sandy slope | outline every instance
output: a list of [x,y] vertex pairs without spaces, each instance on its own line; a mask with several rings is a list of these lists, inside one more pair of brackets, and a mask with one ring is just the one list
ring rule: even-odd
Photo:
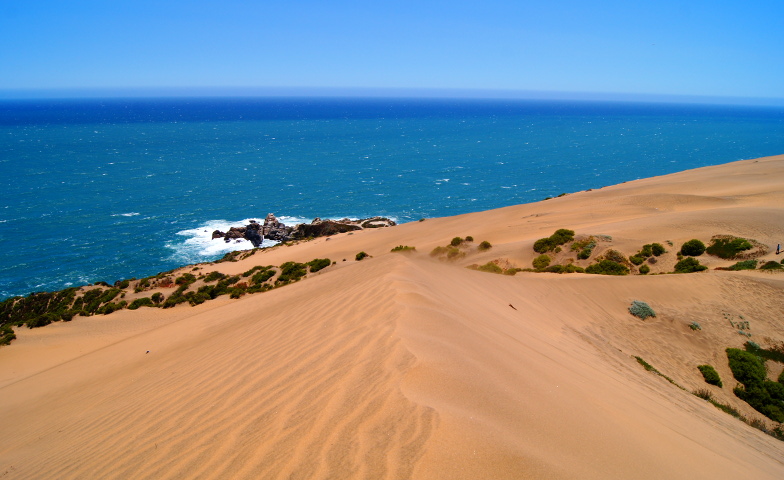
[[[716,271],[687,275],[611,277],[520,273],[513,277],[471,271],[463,266],[495,260],[518,266],[530,266],[533,241],[560,228],[612,236],[612,247],[630,254],[643,244],[733,234],[754,238],[775,250],[784,237],[784,156],[741,162],[633,182],[538,203],[333,237],[261,252],[241,262],[215,265],[226,273],[243,272],[253,265],[327,257],[339,263],[297,284],[236,300],[220,299],[193,308],[185,306],[166,311],[144,308],[21,332],[19,340],[0,350],[0,478],[657,478],[784,478],[784,444],[746,425],[687,392],[705,385],[695,365],[712,363],[725,381],[724,388],[711,387],[716,398],[752,417],[761,416],[732,396],[733,381],[722,350],[745,342],[727,320],[744,316],[757,342],[784,341],[784,275]],[[453,263],[434,261],[425,252],[465,234],[495,245],[484,254],[470,248],[466,257]],[[642,323],[625,310],[634,298],[649,302],[659,315]],[[639,355],[687,390],[681,390],[638,366],[632,356]],[[388,253],[398,244],[417,246],[418,254]],[[655,268],[671,268],[675,254],[668,253]],[[359,263],[352,259],[360,249],[374,256]],[[718,265],[729,263],[704,257],[703,264]],[[687,327],[694,320],[703,326],[697,333]]]

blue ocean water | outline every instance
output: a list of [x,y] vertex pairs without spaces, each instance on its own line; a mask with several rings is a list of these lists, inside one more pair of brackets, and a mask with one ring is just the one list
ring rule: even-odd
[[313,219],[385,215],[401,222],[484,210],[691,168],[784,153],[784,108],[726,106],[505,100],[343,99],[150,99],[1,101],[0,113],[0,298],[88,283],[146,276],[185,264],[218,258],[229,249],[248,246],[209,242],[209,232],[273,213],[292,223]]

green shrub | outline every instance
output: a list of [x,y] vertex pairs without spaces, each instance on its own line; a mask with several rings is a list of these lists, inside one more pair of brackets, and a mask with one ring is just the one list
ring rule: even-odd
[[464,240],[460,237],[455,237],[451,240],[450,244],[451,246],[456,247],[463,243]]
[[448,249],[447,247],[440,246],[436,246],[430,253],[430,256],[439,256],[447,253]]
[[533,248],[535,252],[543,254],[554,249],[560,245],[566,244],[574,239],[574,231],[566,229],[558,229],[554,234],[549,237],[540,239],[535,242]]
[[639,255],[634,255],[629,257],[629,260],[632,264],[637,265],[641,265],[647,257],[643,257]]
[[226,275],[217,271],[214,271],[210,273],[204,278],[204,282],[210,283],[211,282],[215,281],[220,280],[226,277]]
[[645,275],[649,273],[650,271],[650,267],[647,265],[642,265],[641,267],[640,265],[639,272],[640,274]]
[[627,259],[623,254],[616,250],[612,249],[608,249],[602,256],[602,259],[612,261],[616,263],[623,264],[627,264]]
[[642,301],[634,300],[628,309],[631,314],[643,320],[649,317],[656,317],[656,313],[647,303]]
[[358,253],[357,253],[355,257],[356,260],[359,261],[369,256],[366,252],[362,251]]
[[251,282],[255,284],[261,284],[265,282],[274,276],[276,272],[275,270],[268,267],[264,267],[264,269],[254,274],[251,278]]
[[693,257],[702,255],[706,249],[704,243],[697,239],[693,239],[684,243],[681,248],[680,253],[685,256],[689,256]]
[[493,247],[492,246],[489,241],[483,241],[479,244],[478,248],[480,251],[484,251],[488,250]]
[[188,273],[186,273],[181,276],[176,278],[175,283],[175,284],[180,285],[185,285],[190,284],[196,281],[196,277],[192,274]]
[[466,236],[465,239],[466,242],[473,242],[474,240],[475,239],[471,236]]
[[159,292],[157,292],[151,296],[151,300],[156,304],[158,304],[162,302],[164,298],[163,294]]
[[730,259],[734,258],[742,252],[750,249],[754,246],[749,241],[743,238],[733,237],[729,237],[727,238],[716,238],[712,239],[711,245],[707,247],[706,252],[711,255],[717,256],[724,259]]
[[392,251],[390,252],[404,252],[415,251],[417,247],[409,246],[399,245],[390,250]]
[[581,241],[577,241],[572,244],[571,250],[577,252],[577,259],[588,259],[596,245],[596,242],[593,236],[592,236],[587,239]]
[[735,379],[746,386],[759,386],[764,382],[766,375],[766,370],[762,361],[756,356],[746,351],[734,348],[727,348],[726,351],[728,357],[729,365]]
[[689,326],[690,329],[694,331],[701,330],[701,327],[699,323],[697,322],[692,322]]
[[134,310],[139,308],[142,306],[155,306],[154,302],[148,297],[143,297],[135,300],[128,306],[128,310]]
[[306,264],[294,262],[290,261],[291,262],[286,262],[280,266],[281,272],[275,283],[285,284],[297,281],[306,275],[307,271],[307,267]]
[[327,258],[322,259],[318,259],[318,258],[306,263],[309,266],[312,273],[317,272],[326,267],[332,264],[331,260]]
[[674,269],[675,273],[691,273],[696,272],[703,271],[707,269],[707,267],[700,264],[698,260],[692,257],[688,257],[678,262],[677,262]]
[[717,386],[721,388],[723,385],[718,373],[712,366],[708,365],[701,365],[697,367],[702,374],[704,379],[706,383]]
[[122,289],[124,289],[128,288],[130,284],[130,280],[126,279],[127,280],[119,280],[115,282],[115,287]]
[[775,261],[768,261],[760,267],[760,270],[779,270],[783,268],[784,268],[784,265],[781,264]]
[[658,243],[655,243],[651,244],[651,249],[653,256],[659,256],[666,252],[664,246]]
[[743,270],[752,270],[756,269],[758,262],[757,260],[746,260],[735,263],[731,266],[726,268],[726,270],[734,271]]
[[585,273],[585,269],[581,267],[570,264],[565,265],[552,265],[545,268],[541,270],[537,270],[537,272],[554,273],[562,274],[569,273]]
[[503,269],[495,263],[489,262],[479,267],[478,266],[477,270],[490,273],[494,273],[499,274],[503,273]]
[[598,263],[590,265],[585,269],[585,273],[605,275],[629,275],[629,270],[626,266],[611,260],[603,260]]
[[532,262],[534,268],[539,269],[543,269],[547,267],[550,263],[551,259],[548,255],[542,254],[535,258]]

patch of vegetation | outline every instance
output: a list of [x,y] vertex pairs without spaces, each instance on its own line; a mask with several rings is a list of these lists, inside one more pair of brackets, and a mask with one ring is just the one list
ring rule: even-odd
[[681,246],[680,253],[684,256],[688,256],[692,257],[701,255],[705,252],[706,248],[703,242],[697,239],[693,239],[686,242]]
[[736,257],[744,251],[752,249],[753,245],[746,239],[738,237],[714,237],[711,242],[710,246],[705,250],[708,254],[716,256],[723,259],[732,259]]
[[135,300],[128,306],[128,310],[134,310],[139,308],[142,306],[149,306],[154,307],[156,306],[152,299],[148,297],[143,297]]
[[533,267],[538,270],[541,270],[550,265],[551,259],[548,255],[542,254],[535,258],[532,262]]
[[674,273],[692,273],[707,270],[707,267],[700,264],[699,260],[695,258],[691,257],[687,257],[677,262],[674,268]]
[[399,245],[390,250],[392,251],[390,252],[408,252],[415,251],[417,247],[409,246]]
[[465,256],[465,252],[461,251],[458,247],[454,247],[450,245],[450,246],[441,247],[441,246],[435,248],[431,251],[430,256],[437,257],[441,257],[445,256],[448,260],[454,260]]
[[745,350],[763,359],[775,361],[780,363],[784,363],[784,344],[780,344],[772,348],[768,349],[763,348],[755,342],[749,340],[744,345]]
[[286,262],[280,266],[281,272],[275,283],[286,284],[296,282],[307,274],[307,266],[306,264],[289,261],[291,262]]
[[192,274],[188,273],[185,273],[181,276],[176,278],[175,283],[177,285],[188,285],[193,283],[196,281],[196,277]]
[[631,314],[643,320],[649,317],[656,317],[655,311],[645,302],[637,300],[634,300],[628,309]]
[[558,229],[554,234],[549,237],[540,239],[535,242],[533,248],[535,252],[543,254],[556,249],[557,246],[563,245],[574,240],[574,231],[566,229]]
[[733,271],[746,270],[752,270],[756,269],[758,262],[757,260],[743,260],[745,261],[740,261],[728,267],[720,268],[718,269],[725,270]]
[[206,275],[205,279],[204,277],[204,282],[209,283],[225,278],[227,275],[224,274],[217,271],[213,271]]
[[774,421],[784,422],[784,385],[766,379],[766,369],[763,361],[753,353],[729,347],[726,351],[728,357],[729,365],[735,379],[743,385],[736,386],[732,392],[739,398],[745,401],[753,408]]
[[583,260],[589,258],[593,250],[596,246],[596,239],[592,236],[588,238],[580,241],[576,241],[570,246],[571,250],[577,252],[577,258]]
[[654,243],[651,246],[652,255],[657,257],[667,252],[664,246],[659,243]]
[[565,265],[551,265],[541,270],[536,271],[542,273],[556,273],[560,274],[571,273],[585,273],[586,270],[581,267],[571,264]]
[[614,261],[605,259],[595,264],[590,265],[585,269],[585,273],[605,275],[628,275],[630,272],[629,268],[624,265]]
[[478,246],[478,250],[483,251],[489,250],[493,246],[487,241],[482,241]]
[[365,258],[369,256],[366,252],[362,251],[360,251],[360,252],[356,254],[355,259],[358,261],[360,261]]
[[450,244],[451,246],[456,247],[460,245],[464,242],[464,239],[460,237],[455,237],[451,240]]
[[261,269],[254,274],[251,278],[251,282],[254,284],[262,284],[266,282],[276,274],[276,272],[271,266],[266,266]]
[[318,258],[306,263],[310,268],[310,272],[313,273],[317,272],[328,266],[332,264],[331,260],[327,258],[321,259]]
[[500,274],[504,272],[504,271],[501,267],[496,264],[492,262],[489,262],[485,264],[478,267],[477,270],[485,272],[492,273]]
[[706,383],[717,386],[721,388],[723,385],[718,373],[712,366],[705,364],[707,365],[700,365],[696,368],[701,372]]
[[781,264],[775,261],[768,261],[760,267],[760,270],[780,270],[784,269],[784,265]]
[[694,331],[701,330],[701,327],[699,323],[697,322],[691,322],[691,324],[689,326],[690,329]]
[[473,237],[469,235],[470,236],[466,236],[464,240],[466,241],[464,242],[473,242],[474,240],[474,238]]
[[650,267],[647,265],[643,265],[639,267],[639,273],[643,275],[645,275],[649,273],[650,271]]

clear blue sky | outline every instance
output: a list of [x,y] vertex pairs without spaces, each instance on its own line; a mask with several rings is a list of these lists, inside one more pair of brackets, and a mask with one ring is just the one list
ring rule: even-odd
[[86,1],[0,0],[0,90],[29,89],[127,89],[171,87],[209,88],[229,92],[235,87],[334,88],[523,90],[529,91],[784,98],[784,1],[667,0],[621,1],[515,1],[485,0],[480,2],[385,0],[282,0],[278,1],[124,0]]

